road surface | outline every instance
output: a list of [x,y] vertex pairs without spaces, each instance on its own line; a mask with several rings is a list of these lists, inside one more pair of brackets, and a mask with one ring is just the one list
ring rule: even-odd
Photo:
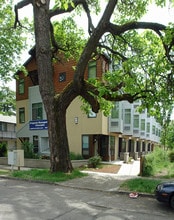
[[174,220],[174,211],[167,205],[162,204],[158,202],[153,198],[139,197],[136,199],[130,199],[127,195],[89,190],[82,190],[54,185],[30,182],[17,180],[3,179],[0,178],[0,220],[95,220],[123,220],[121,219],[130,220],[135,220],[133,219],[142,220]]

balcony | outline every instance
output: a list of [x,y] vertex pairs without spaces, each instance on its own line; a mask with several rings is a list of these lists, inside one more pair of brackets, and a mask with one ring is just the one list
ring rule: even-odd
[[16,132],[14,131],[0,131],[0,139],[16,139]]

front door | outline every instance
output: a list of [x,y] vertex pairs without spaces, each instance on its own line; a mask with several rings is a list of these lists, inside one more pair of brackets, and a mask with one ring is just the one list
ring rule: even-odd
[[99,139],[99,154],[101,157],[103,161],[109,161],[109,155],[108,151],[109,147],[109,136],[103,135],[101,135]]

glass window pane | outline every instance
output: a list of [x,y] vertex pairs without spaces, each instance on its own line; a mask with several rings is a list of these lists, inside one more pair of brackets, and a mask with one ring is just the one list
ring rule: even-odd
[[147,122],[147,133],[150,133],[150,122]]
[[156,129],[154,124],[152,127],[152,134],[155,134],[155,131]]
[[43,114],[42,103],[35,103],[33,104],[32,105],[32,120],[42,120],[43,118]]
[[82,155],[89,155],[89,136],[82,136]]
[[19,108],[19,123],[25,123],[25,109],[23,108]]
[[125,119],[124,123],[126,124],[130,124],[131,122],[131,109],[125,109]]
[[141,119],[141,130],[144,131],[145,131],[145,119]]
[[7,131],[7,123],[1,122],[0,123],[0,131]]
[[24,92],[24,79],[20,79],[19,81],[19,85],[18,88],[19,94],[23,94]]
[[119,118],[119,104],[117,101],[115,104],[114,102],[114,107],[112,109],[111,114],[111,118]]
[[139,128],[139,115],[134,115],[134,123],[133,127],[135,128]]
[[97,114],[91,110],[88,115],[89,118],[96,118],[97,116]]
[[93,61],[89,63],[88,68],[88,78],[96,78],[96,61]]

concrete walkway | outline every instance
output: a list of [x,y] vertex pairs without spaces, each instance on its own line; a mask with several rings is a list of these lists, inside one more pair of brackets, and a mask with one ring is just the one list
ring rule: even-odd
[[[99,191],[112,192],[118,192],[119,190],[120,185],[127,179],[134,178],[138,177],[138,175],[140,171],[140,162],[140,160],[136,161],[131,162],[133,163],[127,164],[122,161],[116,161],[112,163],[116,164],[121,165],[121,167],[118,173],[114,174],[94,172],[83,171],[88,173],[88,176],[78,179],[80,178],[69,180],[70,181],[60,182],[56,183],[56,185],[67,187],[82,189]],[[10,166],[6,166],[0,165],[0,169],[11,169],[11,167]],[[26,170],[31,168],[28,168],[22,167],[21,170]]]
[[140,171],[140,160],[136,160],[138,161],[134,161],[131,163],[127,163],[129,164],[122,162],[124,161],[116,162],[116,164],[120,164],[121,166],[121,167],[117,174],[119,176],[135,176],[139,175]]
[[140,162],[141,161],[136,161],[131,162],[133,163],[127,164],[122,161],[117,161],[112,163],[120,165],[122,166],[117,174],[101,173],[97,172],[83,171],[88,173],[88,176],[79,179],[75,179],[64,182],[59,183],[57,184],[65,187],[69,187],[81,189],[94,190],[109,192],[118,192],[121,184],[126,180],[129,179],[133,178],[137,178],[140,171]]

